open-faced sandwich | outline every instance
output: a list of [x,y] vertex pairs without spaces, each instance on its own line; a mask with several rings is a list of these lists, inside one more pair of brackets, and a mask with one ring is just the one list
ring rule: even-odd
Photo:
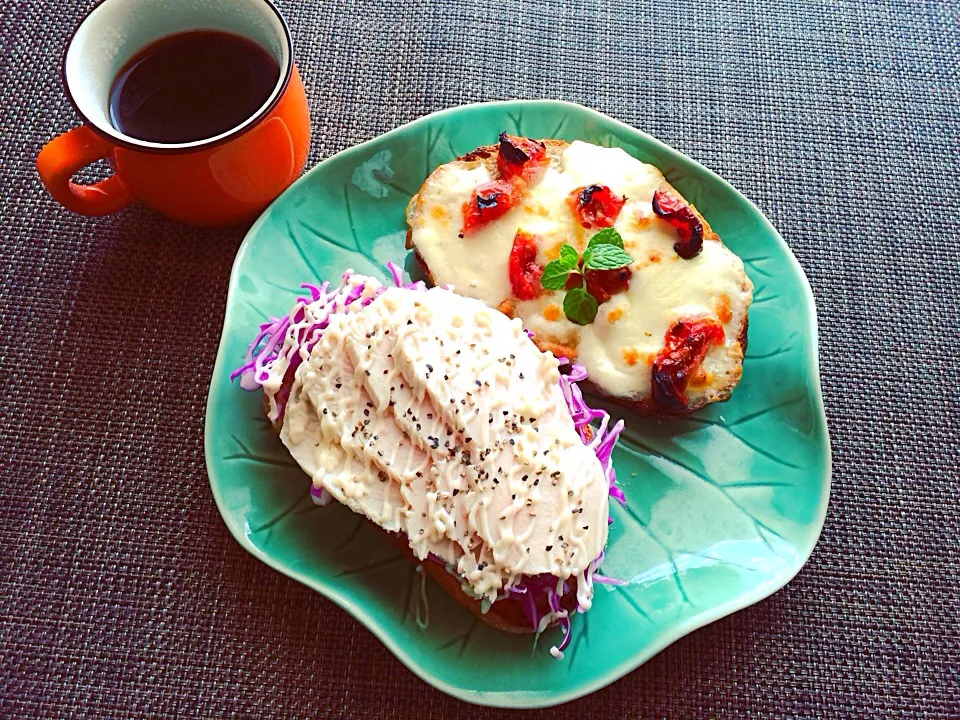
[[639,161],[620,149],[556,140],[537,141],[501,134],[499,144],[480,148],[434,170],[408,205],[408,241],[429,279],[519,318],[541,348],[577,361],[587,369],[592,384],[603,393],[638,410],[659,415],[685,413],[715,401],[727,399],[740,378],[752,288],[739,258],[724,246],[699,213],[670,186],[657,168]]
[[314,497],[319,503],[331,497],[369,519],[405,547],[451,595],[490,625],[511,632],[536,632],[556,623],[564,627],[566,639],[552,651],[558,656],[569,638],[569,615],[588,609],[607,537],[609,496],[623,500],[616,483],[610,455],[622,423],[610,428],[607,414],[586,407],[576,383],[586,377],[583,370],[538,349],[518,321],[473,299],[419,283],[402,286],[397,269],[390,265],[396,285],[388,288],[375,279],[347,271],[339,287],[303,285],[308,291],[284,317],[264,324],[251,345],[246,364],[235,372],[246,390],[262,390],[266,414],[294,459],[312,479]]

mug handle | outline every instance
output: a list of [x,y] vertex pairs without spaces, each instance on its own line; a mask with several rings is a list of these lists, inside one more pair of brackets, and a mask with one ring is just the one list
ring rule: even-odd
[[37,170],[44,185],[53,198],[68,210],[88,216],[98,216],[113,213],[135,201],[133,194],[116,173],[104,180],[90,185],[81,185],[71,181],[72,176],[83,167],[101,159],[110,158],[114,146],[84,124],[58,136],[44,145],[37,157],[36,164]]

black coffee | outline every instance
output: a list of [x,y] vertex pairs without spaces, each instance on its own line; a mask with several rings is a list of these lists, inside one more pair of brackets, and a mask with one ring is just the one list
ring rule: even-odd
[[165,37],[144,48],[123,67],[113,82],[109,103],[110,118],[113,125],[124,134],[143,140],[161,143],[182,143],[210,138],[236,127],[262,106],[276,85],[280,74],[279,63],[260,46],[241,36],[215,30],[196,30]]

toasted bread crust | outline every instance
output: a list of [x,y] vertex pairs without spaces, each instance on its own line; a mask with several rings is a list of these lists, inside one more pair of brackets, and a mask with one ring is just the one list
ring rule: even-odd
[[431,561],[420,561],[411,552],[406,536],[401,533],[391,533],[381,530],[390,543],[407,554],[412,563],[422,567],[425,573],[456,601],[485,623],[498,630],[515,634],[531,633],[535,630],[527,619],[519,603],[510,599],[503,599],[491,604],[486,613],[483,612],[481,602],[465,593],[462,588],[459,580],[445,569],[440,563]]
[[[614,396],[589,380],[580,383],[584,389],[610,399],[620,406],[649,417],[666,418],[680,416],[693,412],[713,402],[727,401],[740,379],[740,372],[725,385],[712,395],[695,398],[679,413],[670,413],[655,405],[651,397]],[[496,170],[498,145],[485,145],[457,158],[452,164],[461,163],[471,167],[481,164],[491,172]],[[428,283],[434,286],[435,277],[413,242],[411,220],[418,211],[419,193],[412,197],[407,207],[408,228],[406,235],[405,247],[413,251],[417,263]],[[576,348],[534,336],[534,341],[540,349],[576,361]],[[549,159],[558,159],[570,143],[555,139],[543,139]],[[722,242],[692,203],[685,201],[703,225],[703,241]],[[747,316],[745,312],[743,321],[738,330],[738,344],[745,355],[747,344]],[[508,300],[497,309],[513,318],[513,307]],[[660,187],[679,197],[683,196],[664,179]],[[429,176],[423,185],[429,182]]]

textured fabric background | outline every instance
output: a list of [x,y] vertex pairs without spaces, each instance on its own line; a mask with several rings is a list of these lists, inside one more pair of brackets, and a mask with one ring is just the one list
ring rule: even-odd
[[[289,1],[280,3],[291,24],[315,123],[310,163],[431,111],[468,101],[520,97],[564,98],[590,106],[653,134],[720,173],[756,202],[786,238],[809,275],[819,305],[823,383],[834,449],[833,495],[823,537],[810,562],[793,583],[766,601],[688,636],[608,689],[536,717],[960,717],[960,505],[958,501],[960,242],[957,168],[960,124],[960,14],[956,3],[858,0],[574,2]],[[358,624],[319,595],[270,570],[238,547],[221,521],[208,488],[202,450],[203,414],[230,267],[244,232],[185,229],[138,207],[101,220],[70,215],[45,195],[32,167],[41,143],[76,123],[58,80],[60,56],[74,24],[93,2],[0,0],[0,234],[0,717],[500,717],[447,698],[413,676]]]

